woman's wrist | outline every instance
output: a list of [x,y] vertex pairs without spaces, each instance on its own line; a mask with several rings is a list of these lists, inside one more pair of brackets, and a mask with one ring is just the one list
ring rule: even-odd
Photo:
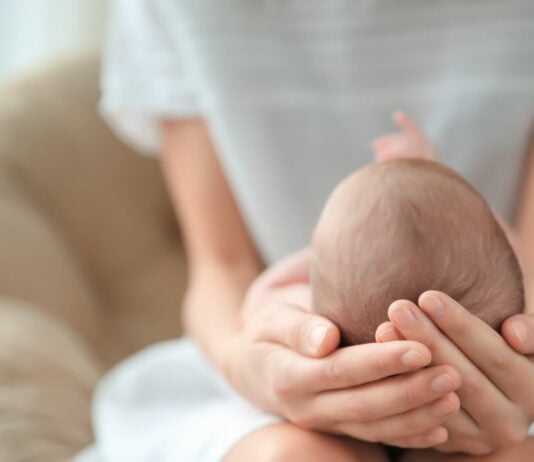
[[[228,365],[235,349],[233,345],[241,330],[240,303],[240,296],[226,286],[220,287],[215,281],[211,284],[197,284],[191,286],[186,295],[183,306],[183,317],[185,332],[194,339],[210,362],[219,370],[226,375]],[[219,300],[218,304],[213,302]]]
[[232,359],[237,349],[235,345],[239,336],[239,329],[236,323],[225,322],[219,324],[213,328],[207,329],[193,325],[188,328],[186,324],[186,333],[193,338],[211,364],[226,377],[230,373],[229,369],[232,365]]

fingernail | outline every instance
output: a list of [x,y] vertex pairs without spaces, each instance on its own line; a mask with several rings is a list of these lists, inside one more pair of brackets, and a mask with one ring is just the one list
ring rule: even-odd
[[431,383],[431,388],[434,392],[439,393],[443,393],[454,390],[456,387],[456,383],[452,377],[448,374],[442,374],[435,378]]
[[524,324],[520,322],[516,321],[517,322],[513,322],[511,327],[516,336],[520,343],[524,345],[527,343],[528,335],[528,331]]
[[428,362],[426,358],[420,353],[414,350],[410,350],[402,355],[400,358],[401,363],[406,366],[411,367],[424,366]]
[[442,317],[445,313],[445,307],[441,300],[435,296],[429,295],[424,297],[424,302],[423,306],[432,316],[437,317]]
[[321,344],[326,335],[328,328],[323,325],[318,325],[313,327],[308,337],[308,343],[310,347],[314,350],[318,348]]
[[412,329],[416,323],[416,319],[410,308],[406,306],[398,306],[393,309],[391,313],[392,321],[396,324],[402,329]]

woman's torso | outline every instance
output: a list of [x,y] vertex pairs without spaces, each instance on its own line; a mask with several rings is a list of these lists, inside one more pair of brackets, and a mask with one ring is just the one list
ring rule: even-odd
[[374,137],[394,130],[390,116],[393,109],[402,108],[415,118],[437,147],[444,162],[457,170],[477,187],[494,208],[510,218],[515,203],[517,186],[534,116],[534,2],[527,0],[458,0],[429,2],[425,0],[266,0],[262,1],[224,0],[160,2],[160,12],[165,16],[169,37],[179,47],[239,205],[264,257],[270,261],[306,244],[325,199],[338,180],[373,159],[369,145]]

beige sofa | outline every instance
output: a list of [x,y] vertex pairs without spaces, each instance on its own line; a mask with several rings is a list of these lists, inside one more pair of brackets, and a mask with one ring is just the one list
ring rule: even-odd
[[185,280],[184,259],[177,229],[156,161],[136,154],[115,138],[98,116],[96,108],[98,96],[98,61],[94,56],[57,63],[30,76],[0,87],[0,462],[59,461],[68,460],[92,439],[89,417],[90,396],[99,377],[110,366],[149,343],[179,335],[179,308]]

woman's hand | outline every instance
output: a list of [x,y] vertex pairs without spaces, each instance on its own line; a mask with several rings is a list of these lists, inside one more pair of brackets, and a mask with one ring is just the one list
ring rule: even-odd
[[447,437],[447,433],[441,426],[447,417],[457,412],[459,405],[458,397],[453,393],[460,385],[459,375],[453,368],[442,366],[419,370],[430,362],[429,350],[416,342],[393,342],[385,344],[367,344],[340,349],[323,358],[310,358],[300,354],[326,350],[324,346],[338,336],[335,327],[328,325],[326,320],[305,313],[292,305],[277,305],[263,310],[248,320],[242,335],[236,339],[231,359],[226,368],[230,380],[242,394],[260,406],[281,415],[300,427],[347,435],[367,441],[380,441],[407,447],[427,447],[442,443]]
[[445,425],[449,432],[449,439],[435,448],[444,452],[463,452],[475,455],[488,453],[494,450],[516,444],[524,439],[534,416],[534,322],[533,316],[523,315],[513,316],[504,323],[502,328],[504,339],[498,333],[445,294],[435,291],[428,291],[421,295],[418,306],[408,301],[398,301],[392,304],[389,310],[390,323],[382,324],[377,331],[377,339],[384,341],[395,341],[403,338],[420,342],[428,346],[432,354],[432,364],[451,364],[461,373],[462,385],[458,392],[462,407],[460,412],[448,419]]
[[270,288],[263,291],[263,295],[253,288],[254,296],[247,298],[246,304],[255,303],[254,307],[248,306],[241,334],[236,337],[223,367],[230,382],[245,396],[257,405],[280,415],[301,427],[348,435],[362,440],[379,441],[406,447],[428,447],[445,442],[448,432],[441,426],[447,417],[456,413],[460,402],[454,391],[460,387],[459,373],[450,366],[427,367],[431,360],[428,348],[417,342],[405,341],[361,345],[338,349],[339,331],[329,320],[309,313],[309,286],[305,284],[289,287],[266,284]]

